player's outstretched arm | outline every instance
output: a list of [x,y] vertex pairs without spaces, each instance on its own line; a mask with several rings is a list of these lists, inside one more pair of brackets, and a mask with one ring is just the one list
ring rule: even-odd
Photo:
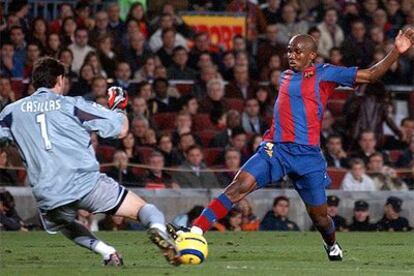
[[408,28],[403,31],[400,30],[399,33],[395,39],[394,48],[380,61],[371,67],[367,69],[358,69],[355,83],[370,83],[375,81],[384,75],[385,73],[398,58],[402,54],[408,50],[412,46],[414,42],[414,28]]

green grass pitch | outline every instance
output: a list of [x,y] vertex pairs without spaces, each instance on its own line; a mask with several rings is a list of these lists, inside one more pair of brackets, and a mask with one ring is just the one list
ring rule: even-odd
[[359,275],[414,275],[414,233],[341,233],[337,235],[345,251],[345,258],[343,262],[329,263],[323,250],[318,233],[245,232],[239,233],[208,233],[206,237],[209,244],[209,256],[206,262],[198,266],[181,266],[176,268],[169,266],[156,248],[148,240],[144,232],[100,232],[96,235],[116,247],[124,256],[125,268],[102,267],[101,257],[75,245],[61,235],[49,235],[44,232],[20,233],[9,233],[1,232],[0,237],[0,275],[144,275],[207,275],[211,276],[232,275]]

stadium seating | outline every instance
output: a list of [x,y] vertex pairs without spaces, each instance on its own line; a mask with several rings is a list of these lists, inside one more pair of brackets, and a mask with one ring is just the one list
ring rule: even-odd
[[332,189],[340,189],[341,185],[342,182],[347,171],[343,169],[329,168],[328,168],[327,172],[332,181],[332,182],[329,188]]
[[401,155],[403,154],[403,151],[399,150],[392,150],[390,151],[389,152],[389,158],[392,163],[396,163]]
[[329,100],[327,103],[327,109],[329,109],[334,117],[339,117],[343,115],[343,107],[345,103],[345,100],[337,99],[332,99],[334,100]]
[[145,164],[147,163],[148,159],[148,158],[152,153],[154,150],[153,148],[144,146],[140,146],[136,147],[136,154],[138,154],[140,158],[141,161]]
[[105,145],[99,145],[96,151],[97,155],[101,155],[103,159],[104,162],[108,162],[108,163],[112,162],[113,156],[115,152],[116,149],[113,147]]
[[219,156],[224,152],[223,148],[208,148],[203,150],[204,158],[204,160],[207,166],[213,166],[216,162]]
[[202,142],[204,147],[208,147],[210,143],[211,140],[217,135],[218,131],[206,129],[207,130],[202,130],[195,133],[200,138]]
[[153,119],[157,127],[161,130],[170,129],[174,129],[175,127],[175,119],[177,114],[175,113],[157,113],[153,115]]
[[209,117],[209,114],[205,114],[202,113],[194,115],[193,120],[193,129],[194,131],[213,130],[215,129],[215,127],[211,121]]
[[243,99],[235,98],[226,98],[226,100],[229,105],[230,109],[234,109],[242,113],[244,109],[244,101]]

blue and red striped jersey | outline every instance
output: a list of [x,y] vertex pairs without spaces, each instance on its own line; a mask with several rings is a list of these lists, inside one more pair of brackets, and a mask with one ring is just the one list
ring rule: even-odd
[[356,77],[357,67],[341,67],[328,64],[318,64],[308,68],[301,72],[295,72],[291,70],[284,71],[281,75],[279,83],[279,95],[275,102],[273,118],[271,128],[265,133],[263,138],[265,141],[282,142],[290,142],[305,145],[319,145],[321,124],[324,111],[329,97],[338,85],[353,87]]

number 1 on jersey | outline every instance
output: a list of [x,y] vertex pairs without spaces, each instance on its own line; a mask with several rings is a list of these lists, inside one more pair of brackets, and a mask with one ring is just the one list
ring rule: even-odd
[[47,131],[46,121],[46,117],[45,113],[41,113],[36,116],[36,122],[39,123],[40,127],[41,134],[45,145],[45,149],[48,150],[52,149],[52,145],[49,139],[49,137]]

